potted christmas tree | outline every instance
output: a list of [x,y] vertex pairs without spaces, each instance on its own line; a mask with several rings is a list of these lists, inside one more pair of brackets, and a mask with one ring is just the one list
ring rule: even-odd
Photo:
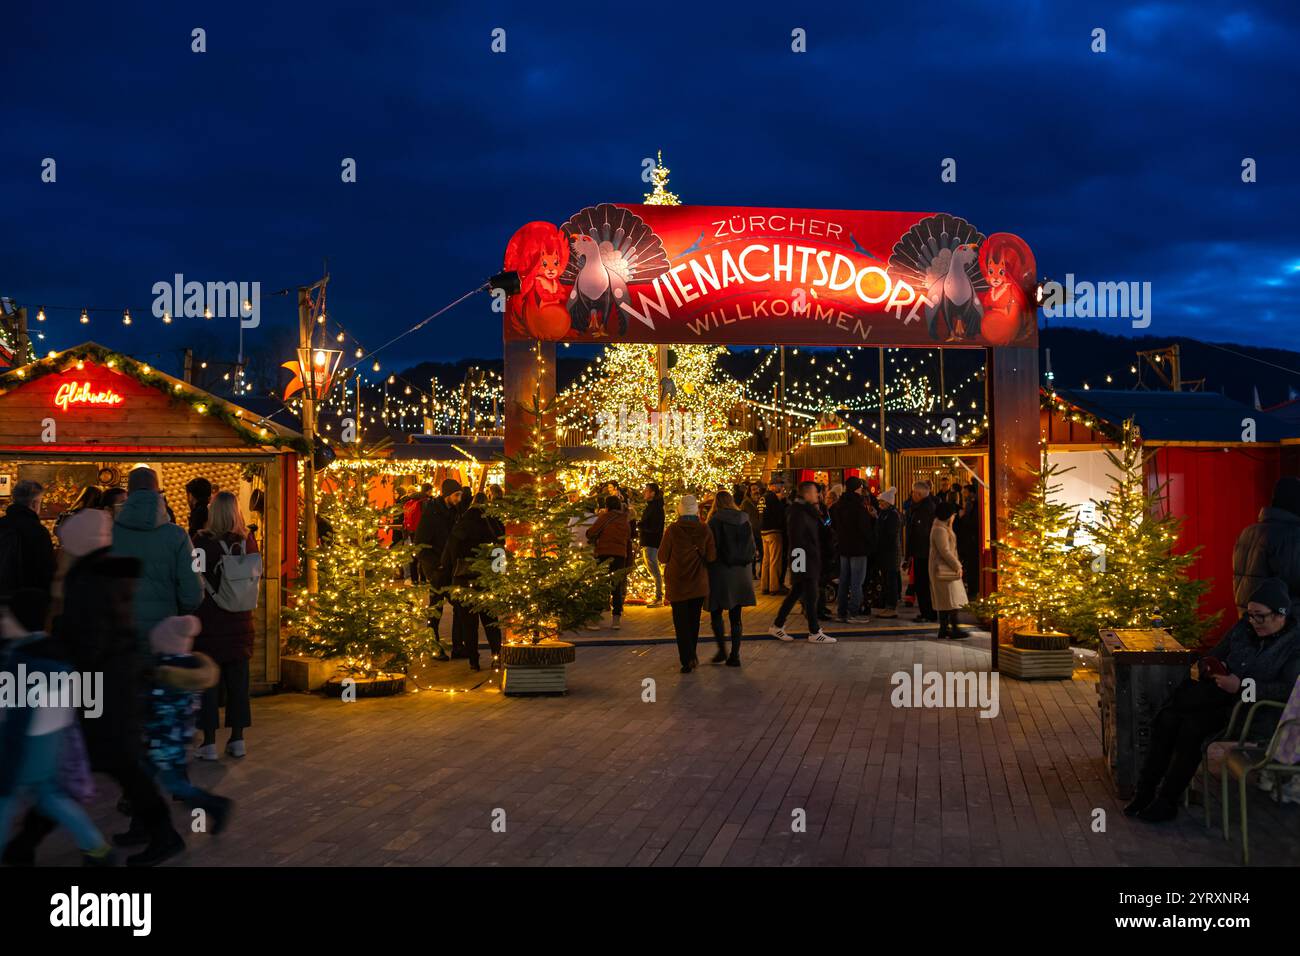
[[372,483],[389,481],[373,464],[363,462],[337,462],[330,472],[317,510],[324,524],[318,548],[308,554],[317,564],[318,592],[299,591],[285,615],[294,631],[287,640],[291,652],[337,661],[336,673],[323,685],[327,693],[340,694],[350,687],[358,697],[402,692],[410,667],[432,652],[433,641],[422,591],[408,587],[401,580],[401,569],[409,565],[418,546],[400,542],[389,547],[380,537],[388,515],[369,500]]
[[573,526],[585,515],[585,507],[566,488],[565,478],[577,474],[572,464],[546,438],[541,423],[553,421],[550,407],[543,408],[535,395],[533,430],[523,453],[506,459],[507,484],[503,496],[484,505],[485,512],[499,521],[507,532],[504,543],[480,545],[470,562],[473,573],[471,585],[453,589],[455,598],[494,618],[505,632],[501,661],[505,669],[502,691],[510,695],[564,693],[567,689],[565,667],[575,659],[575,646],[559,637],[598,619],[609,605],[613,579],[608,569],[597,561],[587,542],[575,540]]
[[1089,637],[1095,640],[1100,629],[1165,628],[1184,646],[1197,646],[1220,615],[1202,616],[1199,603],[1209,583],[1188,577],[1188,569],[1195,561],[1200,547],[1181,552],[1174,551],[1181,529],[1182,519],[1166,512],[1163,499],[1167,482],[1147,490],[1138,430],[1130,419],[1123,426],[1119,452],[1105,452],[1113,468],[1108,498],[1093,502],[1097,516],[1096,525],[1090,528],[1097,554],[1089,579],[1090,600],[1084,609],[1083,621]]
[[1073,654],[1070,648],[1070,636],[1078,633],[1080,617],[1088,600],[1087,579],[1092,553],[1073,542],[1077,519],[1074,508],[1057,500],[1061,487],[1056,480],[1070,470],[1048,462],[1044,451],[1038,470],[1028,469],[1034,480],[1030,493],[1009,511],[1006,539],[995,542],[998,589],[973,607],[979,615],[999,618],[1013,628],[1011,645],[1000,648],[1000,668],[1014,677],[1070,678],[1073,671]]

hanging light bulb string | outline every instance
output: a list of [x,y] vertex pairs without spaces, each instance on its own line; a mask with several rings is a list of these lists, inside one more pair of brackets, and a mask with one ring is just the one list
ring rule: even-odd
[[339,374],[345,374],[360,364],[368,360],[407,336],[419,330],[437,318],[476,294],[489,288],[490,282],[486,281],[428,316],[383,344],[363,355],[345,369],[341,370]]

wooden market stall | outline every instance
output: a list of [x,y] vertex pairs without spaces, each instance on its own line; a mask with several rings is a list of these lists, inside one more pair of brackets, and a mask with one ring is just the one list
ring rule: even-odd
[[297,567],[298,456],[304,447],[301,435],[122,354],[88,342],[0,374],[0,505],[5,505],[15,482],[31,478],[45,486],[41,517],[49,529],[85,486],[125,487],[128,472],[137,465],[149,465],[160,475],[163,494],[179,525],[186,526],[189,510],[184,486],[195,477],[206,477],[216,489],[235,492],[264,556],[263,591],[255,614],[256,638],[250,676],[255,690],[264,690],[279,680],[283,590]]

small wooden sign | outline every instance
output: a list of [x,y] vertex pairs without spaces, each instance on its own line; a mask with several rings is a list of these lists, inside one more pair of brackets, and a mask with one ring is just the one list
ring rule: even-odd
[[814,430],[809,433],[809,443],[813,446],[824,446],[845,445],[849,443],[848,430],[842,429],[822,429]]

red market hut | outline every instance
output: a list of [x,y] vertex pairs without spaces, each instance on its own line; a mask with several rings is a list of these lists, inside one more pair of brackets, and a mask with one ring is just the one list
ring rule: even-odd
[[1296,459],[1293,453],[1296,429],[1283,420],[1216,393],[1087,389],[1062,389],[1042,394],[1041,433],[1051,459],[1074,470],[1061,478],[1065,501],[1087,508],[1091,500],[1105,497],[1113,469],[1104,452],[1117,446],[1116,438],[1126,419],[1135,421],[1144,448],[1151,452],[1144,467],[1148,488],[1164,487],[1165,508],[1184,520],[1179,550],[1202,549],[1189,573],[1212,584],[1201,605],[1206,614],[1222,612],[1214,637],[1231,627],[1239,619],[1232,588],[1232,551],[1241,529],[1257,520],[1260,507],[1269,503],[1274,483],[1283,474],[1296,474]]

